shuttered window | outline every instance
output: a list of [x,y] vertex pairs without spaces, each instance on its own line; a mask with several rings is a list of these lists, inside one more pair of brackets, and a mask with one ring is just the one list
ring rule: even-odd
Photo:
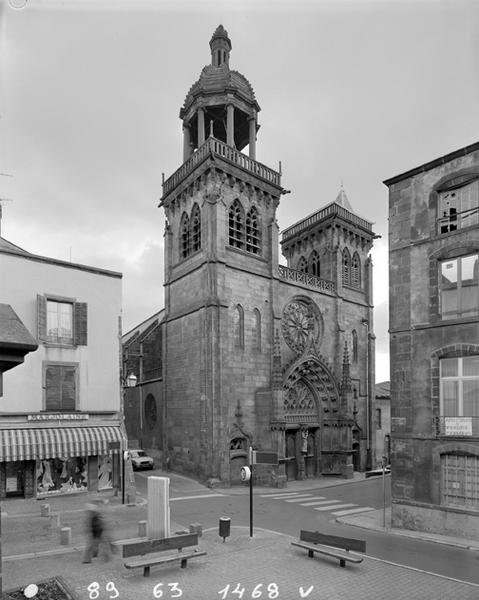
[[441,468],[442,488],[441,501],[443,505],[457,506],[469,508],[479,509],[479,458],[475,456],[445,454],[441,456]]
[[37,302],[38,324],[38,340],[41,342],[56,345],[87,345],[87,322],[88,318],[87,309],[87,303],[79,302],[72,300],[59,299],[43,295],[37,295]]
[[45,410],[50,411],[72,411],[76,410],[76,386],[77,365],[59,365],[49,364],[45,366]]

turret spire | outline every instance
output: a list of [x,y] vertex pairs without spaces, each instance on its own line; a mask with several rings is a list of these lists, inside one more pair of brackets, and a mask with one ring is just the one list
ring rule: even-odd
[[227,32],[221,24],[220,24],[215,31],[210,41],[211,55],[211,64],[216,67],[218,67],[225,63],[229,67],[229,55],[232,48],[232,45]]

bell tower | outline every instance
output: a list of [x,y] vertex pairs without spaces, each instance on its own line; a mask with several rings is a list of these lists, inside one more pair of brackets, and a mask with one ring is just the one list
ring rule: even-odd
[[269,417],[260,401],[260,390],[271,387],[271,357],[273,353],[273,302],[278,262],[278,234],[276,211],[282,192],[280,173],[256,160],[257,115],[260,110],[252,86],[242,74],[230,68],[231,39],[220,24],[210,40],[211,60],[189,90],[179,114],[183,130],[183,163],[164,183],[160,206],[165,210],[165,318],[163,324],[163,381],[166,409],[164,434],[174,468],[194,474],[204,480],[219,480],[228,484],[246,461],[247,446],[269,429]]

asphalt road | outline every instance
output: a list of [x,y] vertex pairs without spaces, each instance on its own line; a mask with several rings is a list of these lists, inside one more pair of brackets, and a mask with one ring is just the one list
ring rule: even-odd
[[[465,581],[479,583],[479,554],[473,551],[407,537],[377,532],[335,522],[336,516],[332,513],[338,510],[349,510],[348,506],[341,508],[344,504],[362,507],[381,508],[383,504],[382,480],[374,478],[358,482],[300,492],[295,496],[288,490],[254,493],[253,514],[253,527],[263,528],[297,537],[301,529],[317,530],[326,533],[367,540],[367,555],[384,560]],[[238,495],[223,489],[211,490],[194,486],[191,490],[181,489],[181,496],[170,489],[170,508],[172,520],[186,526],[194,522],[202,523],[204,529],[218,526],[219,518],[223,516],[230,517],[232,525],[250,526],[249,493]],[[138,491],[146,497],[146,478],[150,473],[136,477]],[[387,484],[387,504],[390,497],[390,478],[386,478]],[[301,506],[306,503],[316,503],[310,506]],[[315,510],[320,507],[325,510]]]

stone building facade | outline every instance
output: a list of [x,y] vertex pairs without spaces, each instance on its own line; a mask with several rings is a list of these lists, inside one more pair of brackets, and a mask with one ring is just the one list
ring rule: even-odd
[[475,538],[479,535],[479,209],[479,142],[385,181],[389,189],[390,322],[392,459],[392,526]]
[[[282,196],[281,173],[256,160],[257,116],[260,108],[249,80],[229,67],[231,40],[221,25],[210,40],[211,63],[202,70],[199,80],[190,88],[180,113],[183,125],[183,164],[164,182],[161,204],[166,216],[165,249],[165,306],[161,324],[162,340],[163,456],[169,456],[173,468],[227,485],[239,482],[240,467],[247,462],[248,447],[279,452],[279,467],[257,469],[257,478],[278,486],[289,480],[334,473],[352,477],[353,470],[364,470],[374,457],[371,407],[374,394],[374,341],[372,310],[372,264],[369,256],[374,236],[370,222],[354,213],[343,189],[335,200],[280,233],[275,214]],[[288,265],[279,264],[279,245]],[[133,438],[143,433],[132,431]]]

